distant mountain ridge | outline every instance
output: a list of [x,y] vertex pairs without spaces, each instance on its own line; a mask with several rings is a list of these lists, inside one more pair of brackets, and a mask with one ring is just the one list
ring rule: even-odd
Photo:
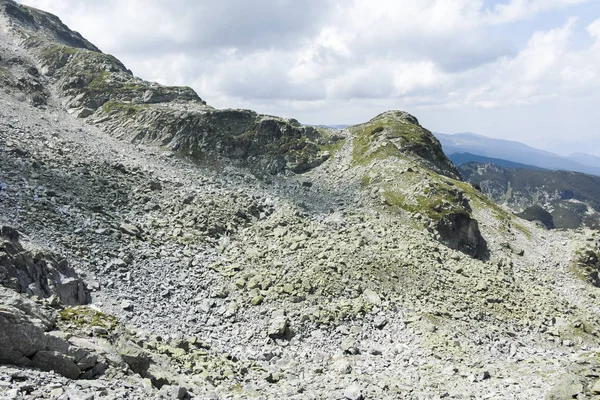
[[[434,133],[442,145],[445,153],[450,156],[459,153],[468,153],[473,155],[499,159],[546,169],[574,171],[596,175],[600,175],[600,158],[586,154],[577,153],[568,157],[564,157],[557,154],[537,149],[519,142],[493,138],[471,133],[446,134],[440,133]],[[481,161],[474,158],[472,161]]]
[[[550,215],[549,222],[557,228],[570,229],[586,226],[595,229],[600,228],[600,177],[576,172],[566,171],[534,170],[499,166],[492,163],[484,163],[471,162],[462,164],[458,167],[464,179],[480,188],[482,192],[498,203],[507,205],[516,211],[521,212],[520,216],[527,219],[529,214],[539,217],[541,208]],[[536,206],[538,210],[531,209]],[[545,223],[547,227],[551,224]]]
[[600,165],[600,157],[584,153],[578,152],[569,155],[568,158],[577,162],[581,164],[591,166],[595,166]]
[[547,170],[543,168],[511,161],[502,159],[482,156],[469,153],[455,153],[448,156],[454,164],[458,167],[461,165],[466,164],[471,162],[475,162],[483,164],[494,164],[500,166],[509,168],[535,170]]

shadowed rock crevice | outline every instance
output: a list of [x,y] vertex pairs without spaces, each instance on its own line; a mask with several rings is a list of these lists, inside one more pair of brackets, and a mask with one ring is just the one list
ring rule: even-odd
[[436,228],[441,238],[441,242],[445,244],[449,247],[460,251],[473,257],[486,261],[489,257],[489,252],[487,247],[487,243],[480,233],[478,222],[468,214],[460,213],[452,213],[444,215],[438,222]]

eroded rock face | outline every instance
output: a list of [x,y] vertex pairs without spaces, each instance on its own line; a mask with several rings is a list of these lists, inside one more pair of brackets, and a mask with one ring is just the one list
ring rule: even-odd
[[487,243],[480,233],[478,222],[467,213],[458,212],[448,214],[441,218],[437,224],[437,230],[441,238],[441,241],[449,247],[460,251],[478,259],[486,259],[488,255]]
[[20,293],[46,298],[54,295],[58,297],[61,303],[67,305],[78,305],[90,303],[90,294],[84,283],[70,266],[66,260],[54,255],[39,251],[26,251],[20,243],[18,231],[4,225],[1,229],[0,244],[0,283],[4,286],[12,289]]
[[294,120],[261,115],[249,110],[236,110],[232,109],[218,110],[211,109],[180,111],[165,107],[131,107],[120,104],[104,105],[100,114],[105,115],[103,125],[105,130],[116,136],[128,138],[132,141],[146,143],[158,143],[199,162],[209,161],[217,157],[225,157],[260,173],[277,174],[287,170],[297,173],[305,172],[321,164],[329,158],[329,154],[321,149],[325,145],[340,140],[340,137],[329,137],[321,135],[317,129],[302,125]]
[[[10,16],[12,21],[47,38],[73,47],[82,48],[99,51],[94,45],[85,39],[78,33],[71,30],[56,16],[31,7],[23,6],[11,1],[2,0],[0,3],[0,8],[6,15]],[[35,36],[30,39],[35,40]]]
[[76,379],[82,377],[89,378],[102,374],[106,367],[92,355],[86,351],[70,344],[52,331],[55,327],[56,319],[53,311],[44,308],[39,304],[7,289],[0,287],[0,339],[0,363],[5,363],[29,367],[34,367],[49,371],[54,371],[70,379]]

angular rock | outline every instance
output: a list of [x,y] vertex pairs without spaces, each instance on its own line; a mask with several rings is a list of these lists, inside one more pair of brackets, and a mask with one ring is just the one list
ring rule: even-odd
[[70,266],[67,261],[54,254],[40,251],[28,251],[20,244],[18,232],[10,227],[5,226],[1,228],[2,235],[0,245],[0,284],[9,287],[17,292],[47,298],[53,296],[57,296],[62,304],[69,305],[76,305],[87,304],[90,300],[90,294],[84,282]]
[[119,227],[120,230],[125,233],[132,236],[141,237],[141,235],[142,231],[136,226],[132,224],[126,223],[121,223]]
[[54,371],[70,379],[78,379],[81,373],[81,371],[75,362],[73,358],[56,351],[51,351],[41,350],[36,352],[32,359],[32,364],[39,368],[49,371]]
[[[11,293],[4,288],[0,288],[0,303],[2,307],[0,311],[0,363],[6,363],[30,367],[36,367],[47,371],[52,370],[71,379],[78,379],[82,373],[82,369],[91,370],[97,366],[97,360],[85,350],[72,346],[62,338],[55,336],[48,332],[55,324],[54,316],[49,312],[43,309],[37,304],[16,293]],[[98,370],[87,375],[95,375]],[[81,360],[81,368],[77,364]]]
[[362,389],[358,384],[354,383],[353,383],[344,390],[344,395],[345,399],[350,400],[363,400],[364,398],[362,393]]
[[286,333],[289,323],[289,321],[282,310],[278,310],[273,313],[271,318],[267,329],[267,333],[270,337],[277,338],[283,337]]
[[364,298],[372,304],[378,306],[382,305],[381,304],[381,300],[380,296],[376,292],[371,289],[366,289],[363,293]]

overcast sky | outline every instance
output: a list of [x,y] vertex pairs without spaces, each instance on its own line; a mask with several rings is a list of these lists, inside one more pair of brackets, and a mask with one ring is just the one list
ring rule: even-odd
[[258,112],[296,118],[306,124],[351,124],[363,122],[388,109],[403,109],[415,115],[427,129],[443,133],[474,132],[488,136],[521,141],[533,146],[564,154],[579,151],[600,155],[600,0],[115,0],[21,0],[26,4],[57,14],[67,25],[81,33],[105,52],[114,54],[140,77],[166,84],[192,86],[209,104],[219,108],[235,107],[254,109]]

